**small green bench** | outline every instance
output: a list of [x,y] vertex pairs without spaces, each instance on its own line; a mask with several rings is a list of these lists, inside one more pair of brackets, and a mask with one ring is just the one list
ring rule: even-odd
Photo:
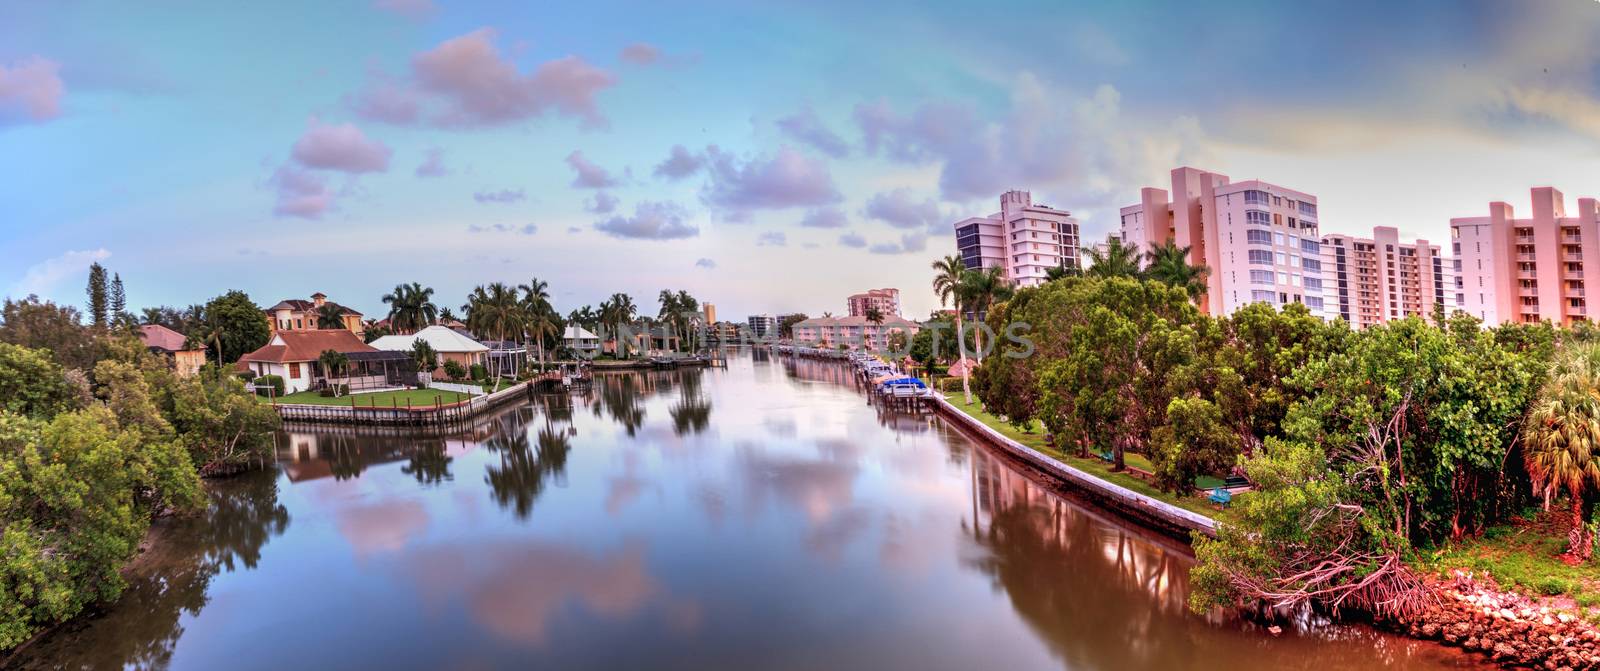
[[1233,496],[1228,490],[1221,487],[1217,487],[1212,490],[1208,498],[1213,503],[1217,505],[1221,508],[1226,509],[1231,502]]

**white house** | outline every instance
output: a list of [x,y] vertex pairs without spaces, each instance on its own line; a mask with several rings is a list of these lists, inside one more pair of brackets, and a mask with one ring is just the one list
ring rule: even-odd
[[413,349],[417,340],[426,341],[438,355],[438,367],[432,374],[442,377],[443,367],[446,361],[455,361],[468,370],[474,365],[484,365],[489,347],[465,335],[444,326],[432,325],[410,335],[392,335],[380,337],[371,343],[372,347],[379,350],[408,352]]
[[563,338],[564,345],[573,351],[588,354],[593,354],[598,352],[601,346],[600,338],[595,334],[576,324],[567,325]]

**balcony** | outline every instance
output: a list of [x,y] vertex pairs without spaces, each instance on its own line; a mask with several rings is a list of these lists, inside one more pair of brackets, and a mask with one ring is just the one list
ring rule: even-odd
[[1515,242],[1518,244],[1534,244],[1534,236],[1530,234],[1528,235],[1519,235],[1521,234],[1515,236]]
[[1563,260],[1570,262],[1580,262],[1584,260],[1583,255],[1580,253],[1568,252],[1563,255]]
[[1565,289],[1564,294],[1570,297],[1585,297],[1585,289],[1581,287],[1570,287]]
[[1516,260],[1521,261],[1536,261],[1536,254],[1532,253],[1516,253]]

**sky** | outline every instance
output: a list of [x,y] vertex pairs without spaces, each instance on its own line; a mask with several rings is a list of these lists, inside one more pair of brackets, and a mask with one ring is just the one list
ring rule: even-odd
[[476,284],[546,280],[562,312],[624,292],[652,314],[660,289],[687,290],[731,320],[758,313],[844,313],[847,294],[896,286],[910,317],[935,309],[929,264],[954,250],[952,222],[997,211],[1000,192],[1018,188],[1079,218],[1085,240],[1103,239],[1142,186],[1168,187],[1171,168],[1188,165],[1316,194],[1324,231],[1367,235],[1375,225],[1397,226],[1404,236],[1447,242],[1450,217],[1485,215],[1489,201],[1504,200],[1526,213],[1531,186],[1557,186],[1568,198],[1600,196],[1600,3],[1595,0],[1212,2],[844,2],[560,3],[375,0],[297,3],[0,2],[0,292],[82,304],[87,265],[97,260],[125,279],[130,307],[196,304],[232,288],[264,305],[317,292],[374,316],[385,311],[379,297],[399,282],[421,282],[453,309]]

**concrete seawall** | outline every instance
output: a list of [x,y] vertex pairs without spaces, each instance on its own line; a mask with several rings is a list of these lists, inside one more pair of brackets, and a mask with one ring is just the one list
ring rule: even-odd
[[943,417],[1006,453],[1040,471],[1063,482],[1101,505],[1188,541],[1191,532],[1197,531],[1215,537],[1217,523],[1214,519],[1108,482],[1033,449],[1007,437],[957,408],[941,397],[936,396],[931,399],[937,412]]

